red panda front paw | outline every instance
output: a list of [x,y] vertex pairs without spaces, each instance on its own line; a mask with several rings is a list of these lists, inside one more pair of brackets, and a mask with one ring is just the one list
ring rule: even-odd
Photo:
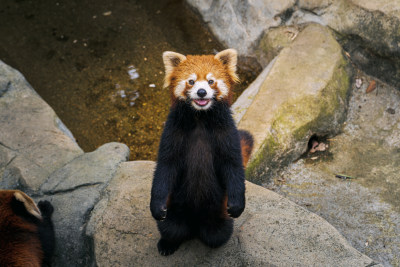
[[230,217],[234,218],[238,218],[241,215],[244,210],[245,206],[245,202],[244,201],[240,201],[234,202],[228,201],[227,211]]
[[161,221],[165,219],[167,214],[167,208],[165,204],[160,204],[152,202],[150,207],[152,215],[156,220]]

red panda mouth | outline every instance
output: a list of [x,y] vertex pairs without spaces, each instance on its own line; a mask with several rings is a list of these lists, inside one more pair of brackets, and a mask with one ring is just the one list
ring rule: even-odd
[[193,101],[199,106],[206,106],[210,101],[210,99],[194,99]]

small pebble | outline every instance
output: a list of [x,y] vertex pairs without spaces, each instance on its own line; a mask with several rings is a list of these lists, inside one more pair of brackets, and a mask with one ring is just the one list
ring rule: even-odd
[[395,114],[395,109],[391,108],[388,108],[386,111],[390,114]]
[[110,16],[112,13],[112,11],[107,11],[103,13],[103,16]]
[[362,83],[362,79],[358,78],[356,80],[356,87],[359,89],[361,87]]
[[125,98],[126,97],[125,90],[121,90],[119,91],[120,93],[121,98]]
[[156,87],[155,84],[151,84],[148,86],[152,88]]

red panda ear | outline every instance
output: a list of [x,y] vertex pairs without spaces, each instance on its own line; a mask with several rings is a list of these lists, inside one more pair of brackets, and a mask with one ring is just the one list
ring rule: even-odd
[[239,82],[239,79],[236,73],[237,59],[237,51],[234,49],[226,49],[216,54],[214,58],[220,61],[228,70],[229,74],[234,82]]
[[15,191],[14,195],[15,199],[23,203],[25,208],[26,208],[27,212],[31,214],[39,219],[43,219],[42,218],[40,211],[33,200],[27,195],[24,192],[20,191]]
[[167,51],[163,53],[163,60],[165,67],[165,76],[164,87],[168,87],[170,84],[171,75],[175,67],[177,67],[182,61],[186,60],[186,57],[184,55],[177,53],[169,51]]

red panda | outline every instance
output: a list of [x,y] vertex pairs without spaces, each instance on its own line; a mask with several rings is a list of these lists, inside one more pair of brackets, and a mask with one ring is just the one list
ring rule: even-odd
[[171,109],[160,141],[157,164],[154,174],[151,194],[150,209],[156,221],[161,237],[157,245],[160,254],[165,256],[174,253],[185,240],[197,238],[210,247],[219,247],[228,241],[233,231],[233,218],[239,217],[245,208],[245,180],[244,169],[250,157],[254,139],[249,132],[237,130],[230,108],[232,101],[232,86],[239,81],[236,73],[237,53],[231,48],[214,55],[188,56],[173,52],[164,52],[163,57],[165,68],[165,87],[169,88],[171,95]]
[[51,257],[54,249],[54,229],[51,220],[51,216],[53,212],[53,206],[47,201],[40,201],[37,206],[31,198],[23,192],[18,190],[0,190],[0,266],[49,266]]

